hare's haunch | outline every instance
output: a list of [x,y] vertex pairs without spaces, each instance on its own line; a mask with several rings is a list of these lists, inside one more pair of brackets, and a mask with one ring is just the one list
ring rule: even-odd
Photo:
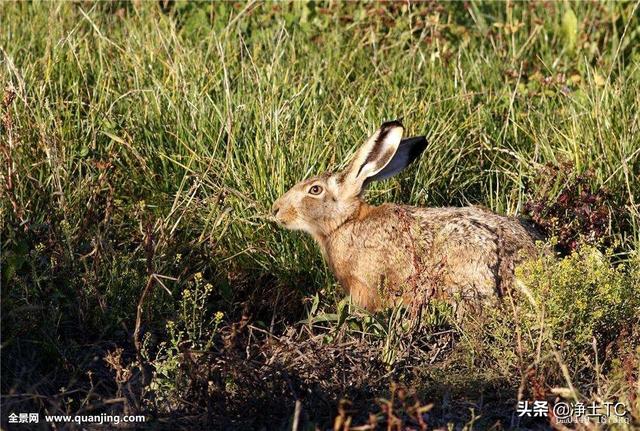
[[434,297],[451,299],[452,301],[479,304],[498,297],[512,284],[514,267],[519,260],[534,253],[537,233],[522,220],[499,215],[478,207],[448,208],[424,208],[387,204],[376,207],[368,205],[360,198],[368,183],[393,176],[405,168],[423,152],[427,145],[425,137],[403,138],[403,127],[399,121],[383,124],[356,153],[346,170],[335,174],[324,174],[298,183],[273,204],[274,218],[287,229],[306,231],[316,240],[332,271],[357,305],[373,310],[400,301],[410,304],[423,303]]

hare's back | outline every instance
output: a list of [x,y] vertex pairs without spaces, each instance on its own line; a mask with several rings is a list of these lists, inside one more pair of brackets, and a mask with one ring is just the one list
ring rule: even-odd
[[[534,246],[534,241],[541,238],[531,224],[522,219],[496,214],[485,208],[476,206],[468,207],[424,208],[412,208],[413,215],[419,220],[421,225],[443,239],[448,239],[453,241],[462,240],[478,243],[501,240],[502,243],[498,245],[520,248],[529,248]],[[509,244],[504,244],[505,240]]]
[[431,238],[428,257],[432,265],[442,265],[447,283],[452,291],[468,293],[485,297],[503,293],[512,284],[514,267],[522,259],[535,253],[535,241],[538,237],[534,230],[523,221],[516,218],[498,215],[484,208],[474,206],[457,208],[413,208],[411,212],[423,230]]

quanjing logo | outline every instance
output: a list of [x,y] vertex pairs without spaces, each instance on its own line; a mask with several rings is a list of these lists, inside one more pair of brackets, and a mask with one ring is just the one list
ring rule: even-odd
[[8,423],[18,423],[22,424],[33,423],[39,423],[39,413],[21,413],[17,414],[13,412],[8,416]]
[[[44,415],[44,422],[51,423],[68,423],[85,424],[83,423],[103,425],[104,424],[113,424],[118,425],[121,423],[144,423],[147,418],[143,415],[124,415],[124,416],[102,413],[95,415]],[[39,413],[17,413],[13,412],[8,415],[8,423],[13,424],[19,424],[40,423],[40,417]]]
[[519,417],[551,417],[555,418],[555,422],[565,424],[594,422],[603,424],[624,423],[630,423],[630,419],[625,405],[619,402],[606,402],[599,404],[594,402],[587,404],[579,402],[575,403],[562,402],[558,402],[550,406],[547,400],[536,400],[532,401],[526,400],[518,402],[516,412]]

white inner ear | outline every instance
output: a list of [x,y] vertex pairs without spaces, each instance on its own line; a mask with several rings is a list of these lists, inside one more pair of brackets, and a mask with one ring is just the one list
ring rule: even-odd
[[393,158],[397,150],[403,135],[403,128],[399,127],[396,127],[386,133],[386,135],[380,144],[378,148],[372,148],[369,153],[364,164],[357,175],[357,178],[363,180],[381,171]]

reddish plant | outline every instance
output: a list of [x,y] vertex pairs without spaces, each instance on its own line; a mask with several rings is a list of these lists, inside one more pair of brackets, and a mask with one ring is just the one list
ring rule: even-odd
[[599,242],[608,245],[613,242],[612,227],[624,224],[618,204],[609,190],[603,187],[596,188],[592,186],[594,178],[593,172],[587,171],[576,175],[574,164],[564,163],[558,166],[547,165],[541,169],[537,177],[542,179],[533,192],[525,205],[525,210],[533,220],[546,235],[556,237],[558,247],[561,252],[568,253],[575,250],[580,240],[592,243]]

